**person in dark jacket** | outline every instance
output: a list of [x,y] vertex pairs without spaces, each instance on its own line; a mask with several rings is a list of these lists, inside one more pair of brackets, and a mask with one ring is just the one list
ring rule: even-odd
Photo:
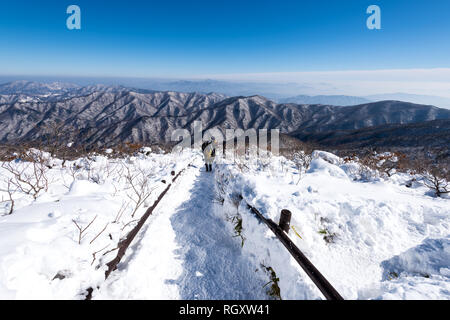
[[202,144],[202,149],[204,157],[205,163],[206,171],[212,171],[212,163],[214,162],[216,149],[215,151],[215,141],[213,137],[211,139],[207,141]]

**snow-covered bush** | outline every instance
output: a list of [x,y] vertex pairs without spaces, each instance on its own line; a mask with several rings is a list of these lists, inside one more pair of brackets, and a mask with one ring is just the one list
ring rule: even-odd
[[125,178],[127,183],[126,192],[127,197],[128,197],[133,205],[133,210],[131,216],[133,218],[138,210],[144,205],[147,204],[147,200],[151,195],[154,189],[151,184],[151,174],[152,173],[141,167],[136,167],[132,169],[129,165],[125,165],[126,174]]
[[[278,157],[271,157],[269,167],[280,174],[269,174],[251,165],[243,172],[232,163],[225,162],[217,167],[216,179],[224,181],[227,187],[223,209],[223,217],[237,215],[241,218],[240,233],[245,239],[242,250],[244,255],[252,258],[255,264],[262,263],[276,271],[282,299],[321,298],[314,286],[308,287],[309,280],[274,237],[264,224],[259,222],[247,207],[247,203],[255,207],[266,217],[278,223],[282,208],[292,211],[290,238],[327,278],[344,297],[352,299],[361,298],[367,299],[379,297],[378,287],[386,290],[381,263],[422,242],[424,238],[445,236],[448,232],[449,220],[446,198],[434,200],[424,196],[426,189],[421,183],[411,183],[410,188],[404,187],[413,178],[419,179],[419,175],[411,175],[398,170],[390,172],[390,176],[383,172],[383,161],[392,155],[380,154],[374,169],[363,165],[357,157],[344,159],[323,151],[315,151],[310,166],[297,185],[297,169],[293,161],[283,160]],[[433,285],[437,288],[444,283],[438,279],[433,279]],[[230,223],[230,235],[235,235],[234,224]],[[417,296],[426,295],[425,289],[420,289]],[[396,282],[390,282],[390,286],[396,286]]]
[[450,181],[450,170],[447,162],[438,161],[434,159],[429,155],[419,155],[411,164],[412,169],[412,173],[416,176],[416,180],[421,181],[421,183],[432,191],[433,195],[440,197],[449,193],[450,191],[449,183]]
[[20,158],[10,162],[3,162],[1,167],[6,173],[9,189],[12,187],[25,194],[31,195],[35,200],[42,191],[47,191],[49,186],[48,172],[51,167],[51,159],[48,154],[38,150],[32,149],[22,154],[24,155]]
[[313,155],[302,150],[301,151],[295,152],[293,155],[292,160],[297,168],[299,177],[297,183],[298,184],[303,176],[304,173],[306,173],[310,166],[311,162],[313,158]]
[[431,164],[424,168],[421,174],[423,180],[423,184],[431,190],[432,190],[434,194],[438,197],[448,194],[450,191],[449,183],[450,179],[450,169],[442,164]]
[[[190,152],[174,155],[167,155],[144,152],[131,157],[127,155],[121,158],[111,158],[95,153],[86,154],[76,159],[67,160],[63,167],[63,160],[51,157],[48,153],[39,153],[35,151],[29,156],[39,156],[43,161],[35,161],[36,165],[41,165],[48,183],[35,197],[8,183],[15,179],[15,172],[21,177],[29,177],[32,183],[36,182],[33,162],[26,160],[23,156],[12,161],[0,163],[0,209],[0,214],[8,214],[12,206],[14,210],[12,215],[4,216],[0,228],[0,297],[23,297],[71,299],[77,298],[84,299],[87,287],[95,288],[105,280],[106,264],[116,256],[118,242],[129,233],[145,211],[145,207],[155,201],[166,185],[161,180],[169,181],[173,170],[181,170],[194,155]],[[19,181],[23,190],[28,192],[27,184]],[[42,180],[37,179],[38,185],[42,186]],[[13,197],[11,202],[8,193],[8,189]]]

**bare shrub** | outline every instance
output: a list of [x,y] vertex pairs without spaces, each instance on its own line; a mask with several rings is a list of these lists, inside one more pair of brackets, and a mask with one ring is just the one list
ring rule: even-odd
[[450,176],[448,168],[440,164],[436,164],[429,166],[426,170],[422,171],[421,175],[423,179],[423,184],[434,192],[437,197],[441,197],[441,195],[446,194],[450,192],[449,184]]
[[96,256],[99,252],[100,253],[106,249],[111,245],[109,244],[107,245],[101,249],[92,253],[93,261],[92,259],[91,266],[92,266],[96,260]]
[[380,154],[374,154],[375,161],[378,160],[376,164],[377,168],[384,174],[388,177],[390,177],[396,173],[405,171],[409,168],[409,163],[406,155],[402,153],[398,152],[387,152]]
[[[42,143],[46,150],[50,153],[52,157],[56,157],[58,152],[62,149],[62,144],[68,132],[70,132],[69,128],[62,123],[59,123],[54,121],[50,121],[45,123],[41,128],[43,132],[43,141]],[[66,144],[67,145],[70,141],[67,141]],[[58,156],[62,157],[60,153]]]
[[62,167],[65,167],[65,163],[69,160],[76,158],[74,157],[85,155],[87,152],[87,146],[78,142],[84,141],[86,137],[82,134],[80,130],[71,125],[69,125],[63,122],[53,121],[48,121],[42,125],[41,124],[40,130],[42,130],[43,134],[40,140],[34,142],[34,147],[49,152],[51,156],[62,160]]
[[299,177],[297,184],[299,183],[303,176],[309,168],[312,160],[312,150],[304,149],[306,150],[301,150],[294,153],[292,157],[292,161],[293,161],[296,167]]
[[374,177],[377,171],[381,175],[389,178],[395,174],[401,172],[406,172],[411,168],[410,160],[406,154],[396,151],[390,151],[378,152],[369,148],[365,149],[356,151],[341,153],[344,163],[357,162],[361,165],[360,166],[356,173],[362,179],[369,179]]
[[448,165],[444,162],[439,162],[434,159],[428,154],[418,154],[414,160],[410,162],[411,173],[419,175],[422,179],[421,180],[422,184],[432,190],[437,197],[440,197],[441,195],[449,193],[449,189],[450,173]]
[[77,177],[79,173],[82,168],[81,166],[75,163],[72,164],[72,165],[68,167],[68,172],[71,177],[72,177],[72,181],[78,180],[77,179]]
[[36,150],[31,150],[28,152],[23,154],[22,157],[15,162],[6,162],[2,163],[2,167],[14,177],[10,179],[10,184],[25,194],[32,195],[35,200],[40,193],[40,191],[48,191],[49,181],[47,175],[48,171],[51,166],[49,165],[48,160],[44,155],[42,151]]
[[125,202],[123,202],[121,207],[116,215],[116,216],[113,222],[111,223],[119,223],[123,214],[127,208],[129,204]]
[[143,145],[139,143],[135,143],[127,142],[125,143],[119,144],[115,146],[115,154],[121,156],[134,155],[138,153],[143,147]]
[[9,203],[9,209],[7,215],[11,215],[13,213],[15,204],[13,197],[14,192],[17,191],[17,188],[14,189],[14,188],[10,178],[9,180],[8,178],[6,190],[0,190],[1,191],[7,193],[8,197],[8,199],[6,200],[4,200],[3,194],[0,203]]
[[100,184],[104,183],[104,179],[106,174],[110,174],[109,168],[109,161],[106,166],[95,166],[96,158],[96,153],[91,153],[83,157],[81,164],[83,165],[77,165],[70,168],[71,174],[75,181],[77,173],[83,168],[87,175],[87,180],[95,183]]
[[19,144],[1,144],[0,147],[0,161],[6,162],[10,162],[16,159],[20,158],[20,157],[23,153],[24,150],[28,150],[32,147],[27,143],[21,143]]
[[242,172],[246,172],[250,170],[249,166],[247,165],[245,155],[239,155],[237,152],[234,157],[234,163],[238,169]]
[[141,168],[137,168],[133,173],[129,165],[125,167],[127,173],[125,177],[129,191],[126,196],[134,203],[134,207],[132,212],[131,217],[133,217],[139,209],[146,201],[152,193],[154,189],[150,186],[150,182],[149,175]]
[[90,241],[90,245],[91,244],[105,231],[109,224],[108,222],[103,229]]
[[75,220],[72,220],[72,221],[75,225],[79,232],[78,239],[78,244],[81,244],[82,239],[85,237],[85,233],[94,222],[96,220],[97,216],[95,216],[91,222],[85,227],[84,228],[79,225]]
[[296,141],[294,147],[287,149],[281,149],[280,151],[283,156],[293,162],[295,166],[299,176],[297,183],[298,184],[301,180],[309,168],[311,163],[313,159],[312,155],[314,150],[316,146],[312,145],[312,144],[300,142]]
[[13,160],[13,158],[11,158],[11,154],[7,148],[3,146],[1,146],[0,149],[0,161],[6,161],[8,162]]
[[364,150],[362,154],[359,159],[360,166],[359,171],[360,178],[364,180],[369,180],[375,177],[379,174],[384,175],[390,177],[396,173],[407,169],[407,164],[406,156],[400,153],[392,152],[377,153],[376,151],[372,151]]

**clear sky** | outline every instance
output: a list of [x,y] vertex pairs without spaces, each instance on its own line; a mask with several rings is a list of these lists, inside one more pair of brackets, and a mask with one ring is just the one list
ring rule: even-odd
[[[450,0],[444,0],[344,0],[287,1],[279,0],[224,0],[96,1],[74,0],[2,1],[0,7],[0,74],[106,76],[153,77],[187,77],[214,74],[222,74],[357,70],[429,68],[450,68]],[[382,30],[368,30],[366,26],[366,8],[372,4],[380,5],[382,15]],[[81,30],[67,30],[66,25],[66,7],[76,3],[81,9]]]

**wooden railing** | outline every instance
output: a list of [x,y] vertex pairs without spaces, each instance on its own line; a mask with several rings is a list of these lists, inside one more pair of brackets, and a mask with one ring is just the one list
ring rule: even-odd
[[317,287],[320,290],[327,300],[344,300],[340,294],[337,291],[328,281],[299,249],[292,241],[287,234],[290,228],[290,224],[291,212],[287,210],[282,210],[280,218],[280,223],[276,224],[273,220],[265,218],[256,208],[247,203],[247,206],[260,222],[264,222],[272,231],[293,257],[303,269]]

